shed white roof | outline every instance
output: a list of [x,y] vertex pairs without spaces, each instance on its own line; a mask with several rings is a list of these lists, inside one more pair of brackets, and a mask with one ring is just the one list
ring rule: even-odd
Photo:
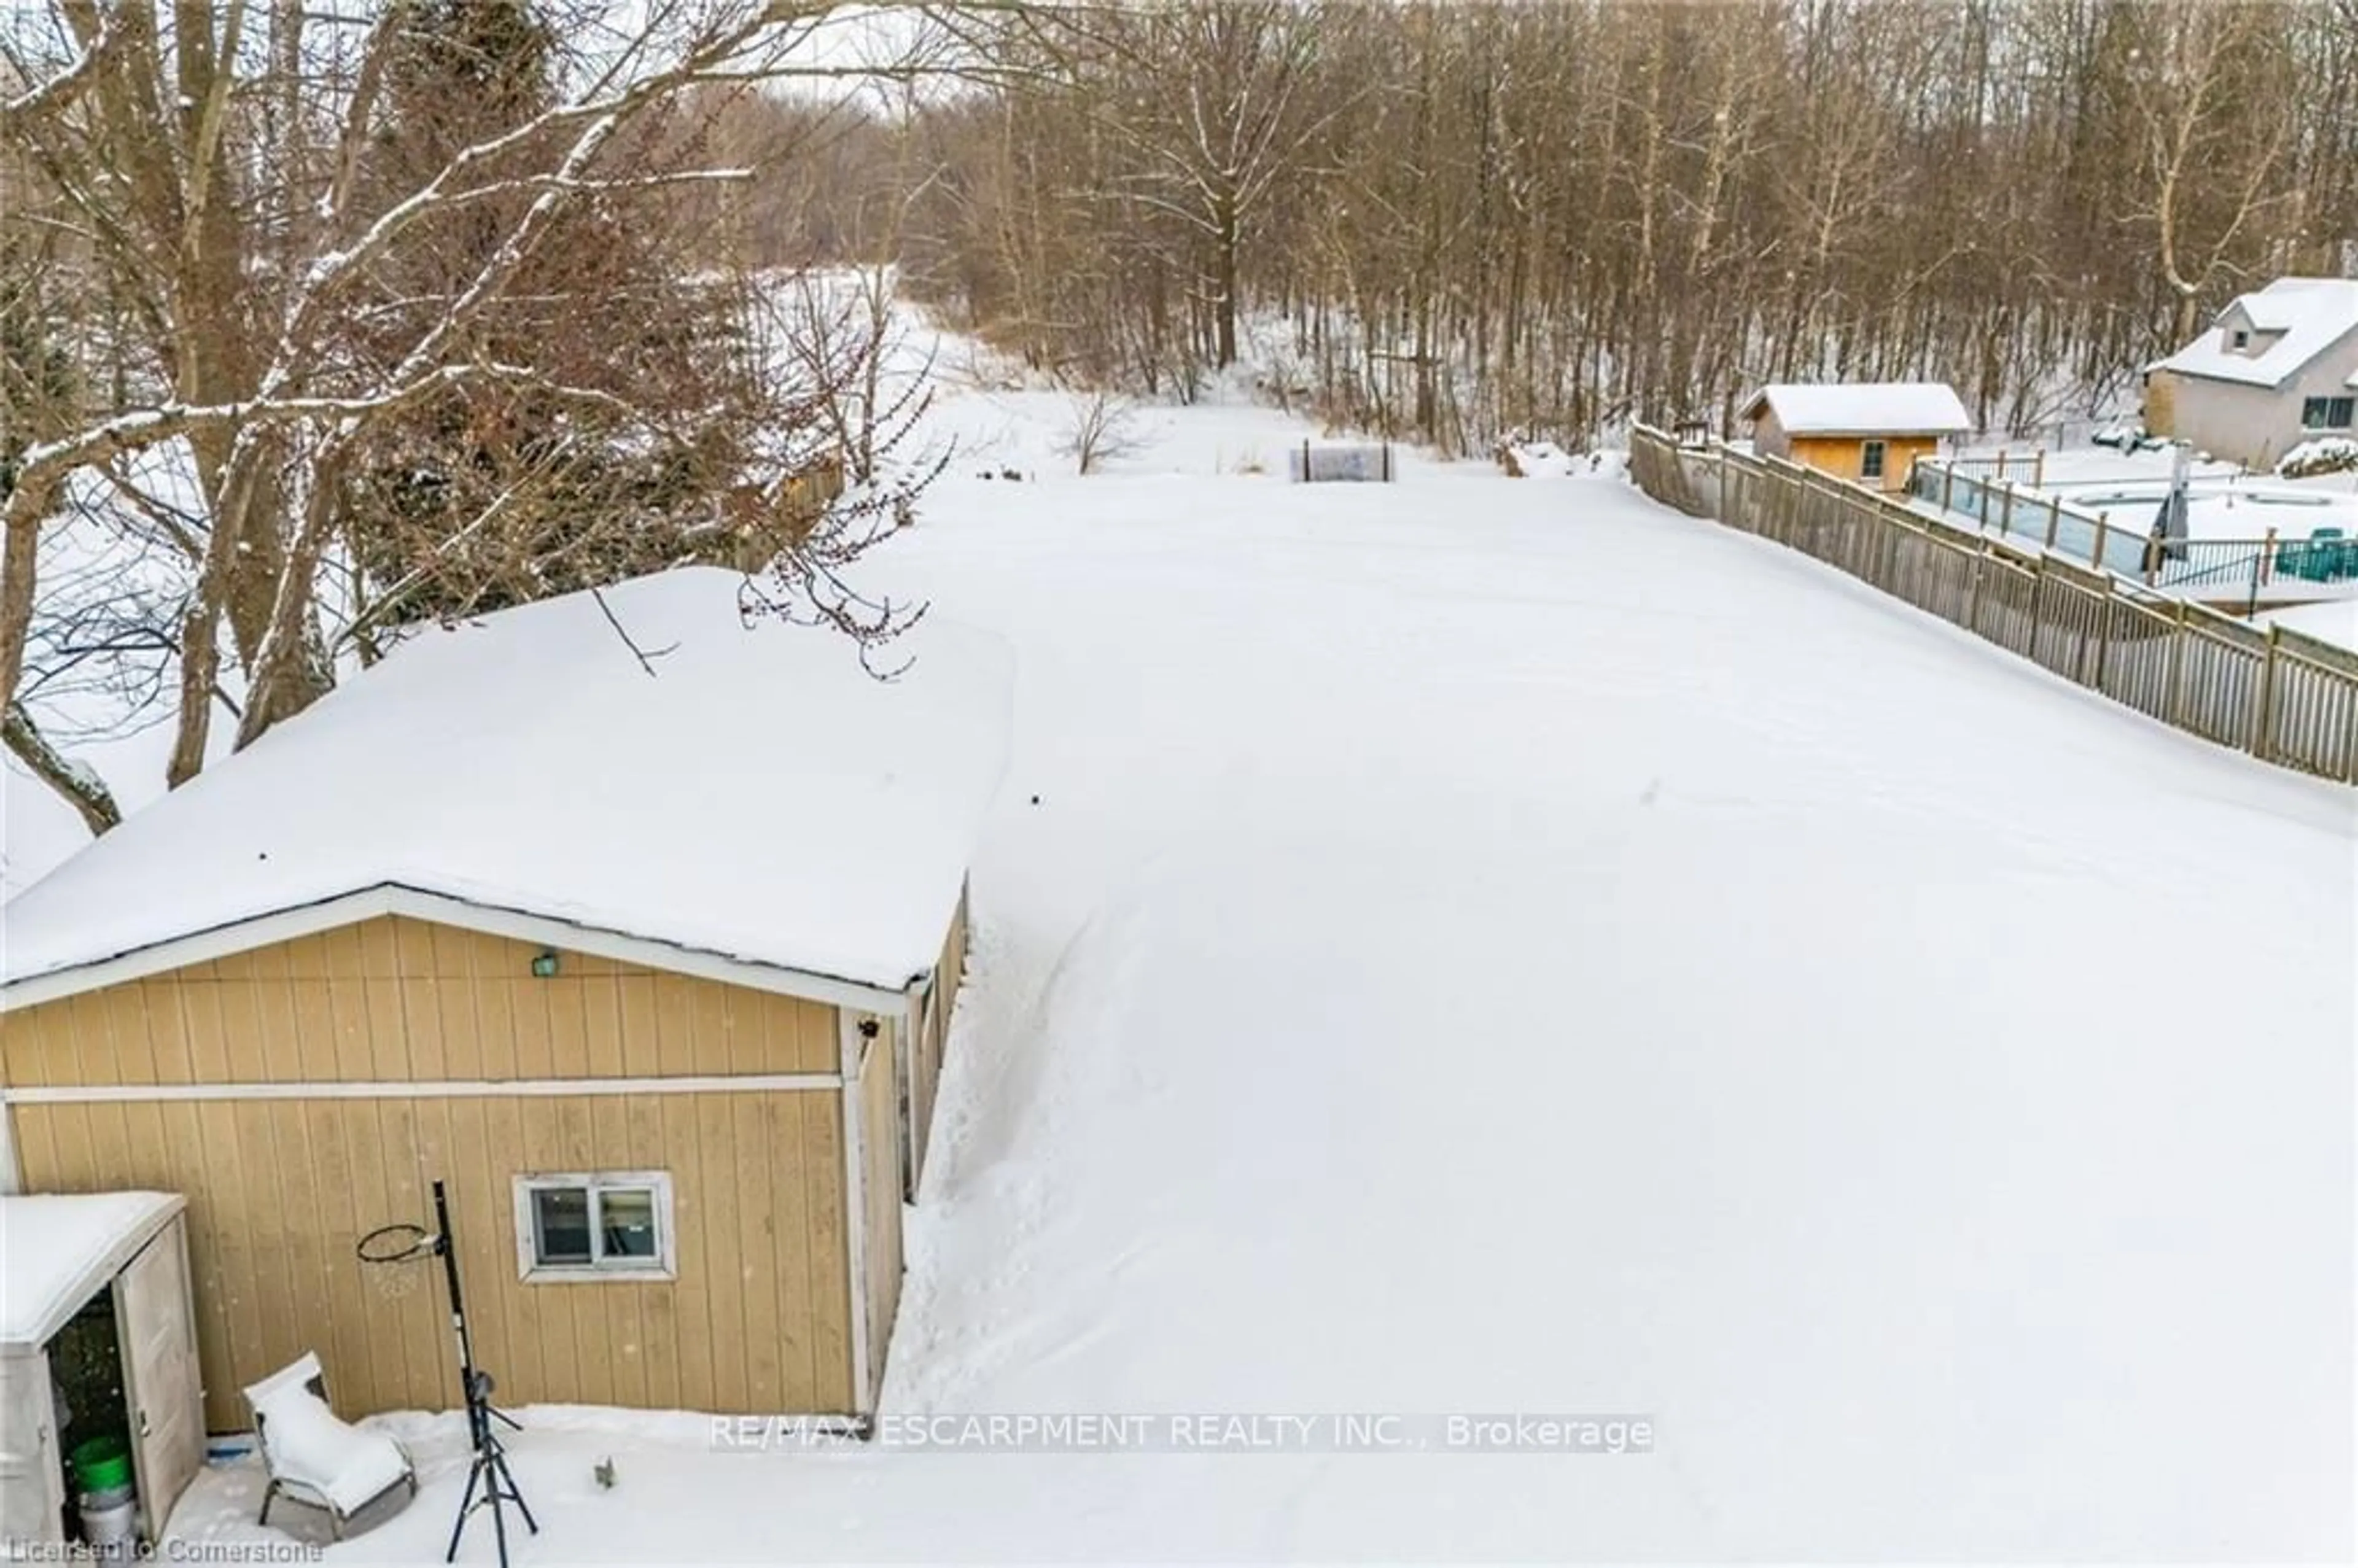
[[[2198,377],[2274,387],[2305,367],[2346,335],[2358,330],[2358,280],[2287,277],[2239,297],[2195,341],[2149,367]],[[2282,334],[2262,342],[2259,353],[2234,351],[2225,324],[2238,310],[2262,334]],[[2358,387],[2358,370],[2354,370],[2347,384]]]
[[1757,417],[1763,406],[1773,409],[1779,425],[1790,435],[1952,434],[1971,430],[1973,424],[1956,393],[1945,384],[1823,384],[1767,385],[1746,404],[1746,417]]
[[116,1273],[183,1204],[178,1195],[154,1192],[115,1192],[100,1194],[0,1196],[0,1347],[36,1347],[47,1342]]
[[651,676],[590,593],[568,595],[421,634],[315,706],[99,839],[0,908],[0,976],[10,987],[207,933],[387,888],[763,967],[896,991],[933,967],[1004,763],[1012,655],[999,638],[928,615],[883,657],[906,672],[879,681],[840,633],[741,613],[741,576],[693,568],[607,589],[605,604],[654,665]]

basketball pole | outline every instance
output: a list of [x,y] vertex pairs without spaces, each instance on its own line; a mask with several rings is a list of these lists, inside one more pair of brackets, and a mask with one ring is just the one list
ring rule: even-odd
[[475,1365],[444,1183],[438,1177],[432,1184],[437,1230],[431,1245],[442,1260],[453,1330],[457,1344],[473,1457],[444,1562],[454,1563],[468,1523],[476,1509],[488,1506],[492,1514],[500,1568],[509,1568],[508,1546],[503,1505],[513,1501],[530,1532],[537,1534],[537,1524],[509,1468],[495,1422],[521,1431],[521,1424],[491,1404],[494,1379]]

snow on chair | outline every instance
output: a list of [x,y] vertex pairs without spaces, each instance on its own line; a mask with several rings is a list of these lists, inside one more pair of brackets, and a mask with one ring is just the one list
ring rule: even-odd
[[256,1438],[270,1479],[257,1522],[266,1525],[273,1502],[283,1493],[293,1501],[327,1511],[335,1540],[343,1540],[347,1522],[364,1509],[403,1486],[414,1498],[418,1488],[414,1465],[406,1450],[390,1435],[353,1426],[335,1415],[327,1400],[322,1369],[316,1355],[308,1353],[291,1365],[244,1390],[254,1415]]

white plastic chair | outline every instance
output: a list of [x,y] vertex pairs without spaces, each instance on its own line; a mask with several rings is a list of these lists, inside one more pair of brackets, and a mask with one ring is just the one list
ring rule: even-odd
[[256,1439],[270,1479],[257,1522],[266,1525],[273,1502],[283,1494],[293,1501],[328,1512],[334,1539],[342,1540],[350,1519],[396,1488],[406,1487],[413,1498],[418,1491],[415,1467],[407,1450],[389,1434],[353,1426],[335,1415],[327,1400],[322,1369],[316,1355],[308,1353],[293,1364],[243,1390],[254,1414]]

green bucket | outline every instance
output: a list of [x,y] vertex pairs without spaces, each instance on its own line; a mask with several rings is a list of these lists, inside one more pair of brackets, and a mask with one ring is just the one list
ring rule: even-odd
[[131,1478],[130,1456],[124,1440],[115,1435],[101,1435],[81,1442],[71,1450],[70,1460],[81,1491],[98,1493],[129,1485]]

